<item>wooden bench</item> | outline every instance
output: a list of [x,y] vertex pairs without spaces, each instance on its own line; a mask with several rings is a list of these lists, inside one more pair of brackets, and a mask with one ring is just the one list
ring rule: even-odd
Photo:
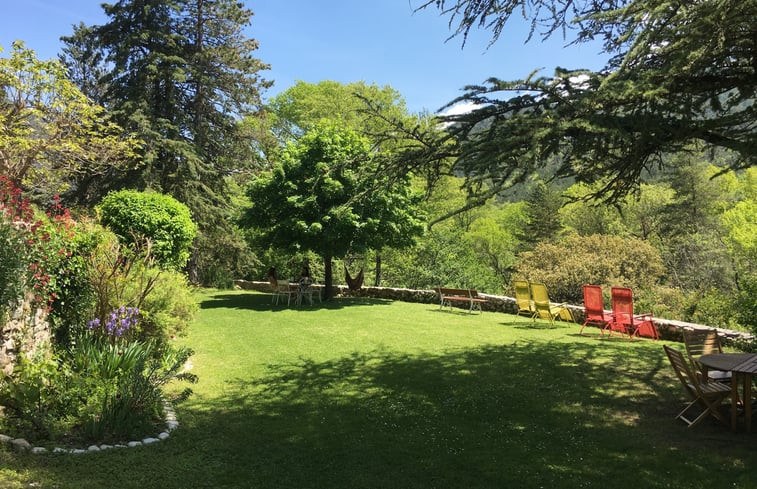
[[468,305],[469,314],[476,308],[479,312],[482,312],[481,304],[489,301],[479,297],[477,291],[473,289],[439,288],[434,289],[439,294],[440,300],[440,309],[442,309],[446,306],[451,308],[454,303]]

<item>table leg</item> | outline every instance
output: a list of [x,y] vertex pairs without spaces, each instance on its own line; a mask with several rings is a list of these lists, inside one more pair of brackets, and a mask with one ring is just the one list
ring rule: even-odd
[[751,432],[751,416],[752,412],[751,405],[751,389],[752,379],[750,373],[743,374],[744,382],[743,392],[744,394],[744,404],[745,426],[747,432]]
[[738,407],[739,396],[738,391],[738,381],[737,374],[733,372],[733,376],[731,380],[731,399],[732,405],[731,422],[731,426],[733,432],[737,431]]

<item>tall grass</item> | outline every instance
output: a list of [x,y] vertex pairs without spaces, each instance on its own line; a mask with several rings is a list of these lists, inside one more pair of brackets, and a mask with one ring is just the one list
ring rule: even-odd
[[199,316],[184,343],[195,350],[193,371],[200,377],[193,396],[176,410],[182,426],[165,442],[144,447],[77,456],[32,456],[0,448],[0,487],[101,488],[370,488],[633,487],[757,487],[757,434],[732,433],[712,419],[691,431],[673,419],[686,397],[657,342],[581,337],[578,325],[536,323],[499,313],[476,315],[439,311],[436,306],[361,299],[340,299],[328,304],[291,308],[271,306],[268,294],[206,291]]

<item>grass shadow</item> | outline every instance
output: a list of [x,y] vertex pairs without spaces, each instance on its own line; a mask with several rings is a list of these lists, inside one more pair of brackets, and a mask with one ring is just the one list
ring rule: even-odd
[[216,488],[417,488],[450,487],[482,488],[677,487],[753,487],[756,482],[754,439],[735,435],[708,419],[695,432],[672,420],[684,397],[679,385],[672,383],[668,365],[658,349],[635,348],[631,355],[627,343],[546,343],[519,340],[511,344],[449,350],[438,354],[412,354],[376,349],[324,361],[302,358],[294,362],[269,365],[258,378],[229,378],[217,396],[192,398],[178,409],[182,425],[166,442],[129,452],[128,468],[120,466],[112,454],[89,454],[86,465],[62,463],[59,457],[15,457],[14,468],[44,472],[49,480],[76,482],[55,487],[105,487],[115,474],[129,471],[129,479],[119,478],[120,488],[173,487]]
[[310,310],[319,309],[327,309],[334,310],[352,306],[364,305],[389,305],[392,301],[385,299],[362,298],[356,297],[340,297],[327,301],[319,302],[315,300],[312,304],[308,303],[299,305],[282,303],[272,305],[271,294],[251,292],[219,292],[200,302],[200,309],[215,309],[219,308],[238,309],[256,311]]
[[[378,350],[321,362],[305,358],[293,363],[269,365],[267,374],[257,379],[228,379],[224,398],[199,400],[192,407],[198,432],[214,432],[228,442],[226,469],[248,470],[252,487],[582,487],[587,480],[599,486],[628,487],[661,487],[675,485],[684,472],[701,470],[701,436],[706,438],[708,449],[722,453],[723,461],[743,455],[750,442],[735,437],[716,423],[707,421],[696,437],[672,420],[683,394],[671,388],[664,359],[655,349],[638,350],[630,361],[627,348],[613,344],[552,344],[517,342],[511,345],[494,345],[471,350],[453,350],[441,355],[410,355]],[[723,473],[697,475],[702,487],[723,483]],[[618,481],[628,476],[629,467],[643,467],[626,486]],[[254,466],[239,469],[239,452]],[[748,476],[749,466],[734,470],[733,476]],[[649,446],[650,437],[661,445]]]

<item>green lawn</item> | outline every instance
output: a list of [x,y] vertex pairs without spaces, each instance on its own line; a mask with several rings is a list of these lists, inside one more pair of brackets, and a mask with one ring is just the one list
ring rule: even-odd
[[195,349],[194,370],[200,379],[190,400],[176,407],[181,425],[166,442],[138,448],[82,455],[33,455],[0,448],[0,488],[406,488],[548,488],[757,487],[757,434],[732,433],[712,419],[691,431],[673,419],[685,396],[662,351],[661,342],[608,340],[579,336],[577,325],[558,323],[553,327],[498,313],[475,315],[439,311],[435,305],[352,299],[301,308],[271,307],[269,296],[252,292],[208,291],[202,295],[202,309],[187,338],[179,340]]

